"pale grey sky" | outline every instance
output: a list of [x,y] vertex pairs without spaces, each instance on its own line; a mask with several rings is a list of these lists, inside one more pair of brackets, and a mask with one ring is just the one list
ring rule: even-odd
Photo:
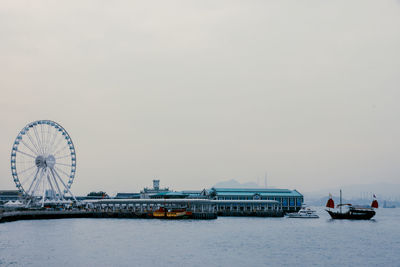
[[63,125],[72,137],[77,151],[77,174],[72,188],[78,195],[92,190],[121,191],[137,191],[150,184],[154,177],[161,179],[161,184],[176,189],[202,189],[222,180],[234,179],[243,182],[262,180],[265,170],[269,173],[268,183],[273,186],[310,191],[330,186],[376,182],[399,183],[400,179],[400,104],[400,2],[395,0],[285,1],[11,1],[0,2],[0,120],[1,124],[0,147],[0,189],[14,189],[9,166],[11,146],[18,132],[29,122],[40,119],[51,119]]

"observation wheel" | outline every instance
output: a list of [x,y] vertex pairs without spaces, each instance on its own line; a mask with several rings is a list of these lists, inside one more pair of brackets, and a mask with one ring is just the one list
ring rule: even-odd
[[13,145],[11,155],[11,170],[14,181],[19,192],[31,201],[42,200],[42,207],[45,201],[64,201],[68,193],[76,202],[76,200],[70,189],[75,177],[76,169],[76,158],[75,149],[72,140],[66,130],[56,122],[48,120],[40,120],[28,124],[18,134]]

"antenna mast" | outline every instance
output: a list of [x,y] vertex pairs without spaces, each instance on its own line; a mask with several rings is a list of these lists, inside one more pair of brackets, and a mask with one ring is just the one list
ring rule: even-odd
[[264,183],[265,188],[267,188],[267,172],[265,172],[265,176]]

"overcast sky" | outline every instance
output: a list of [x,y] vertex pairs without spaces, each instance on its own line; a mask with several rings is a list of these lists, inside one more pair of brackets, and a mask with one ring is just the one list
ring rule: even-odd
[[332,186],[375,182],[400,183],[400,2],[395,0],[325,1],[272,0],[248,1],[12,1],[0,2],[0,189],[15,189],[10,172],[10,151],[18,132],[29,122],[41,119],[51,119],[61,124],[71,135],[77,151],[77,174],[72,189],[78,195],[94,190],[105,190],[110,193],[136,191],[150,184],[154,177],[161,179],[161,184],[177,190],[206,188],[222,180],[236,179],[241,182],[263,181],[264,173],[268,170],[268,183],[272,186],[309,191]]

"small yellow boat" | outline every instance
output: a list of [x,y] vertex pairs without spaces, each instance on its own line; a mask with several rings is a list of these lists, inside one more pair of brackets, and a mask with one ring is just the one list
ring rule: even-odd
[[167,217],[170,218],[180,218],[186,216],[186,210],[182,210],[182,209],[180,210],[172,210],[167,212]]
[[161,207],[159,209],[153,212],[153,217],[159,218],[163,218],[167,217],[167,210],[165,208]]
[[186,209],[168,209],[168,210],[163,207],[160,207],[159,209],[153,212],[153,217],[158,218],[178,219],[183,218],[187,218],[192,215],[192,212],[186,211]]

